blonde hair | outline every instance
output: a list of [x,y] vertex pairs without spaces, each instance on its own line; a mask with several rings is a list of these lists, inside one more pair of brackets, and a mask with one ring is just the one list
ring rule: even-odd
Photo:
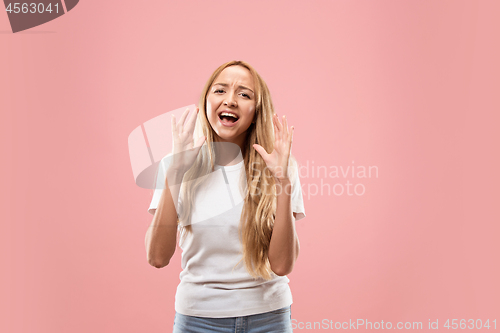
[[[276,212],[276,185],[275,180],[259,153],[253,148],[252,144],[260,144],[269,154],[274,148],[274,133],[272,117],[275,113],[269,90],[266,84],[254,68],[244,61],[229,61],[216,69],[206,83],[200,97],[197,124],[197,133],[201,132],[207,139],[199,153],[193,166],[184,174],[183,185],[180,195],[182,202],[182,208],[178,220],[183,238],[192,231],[191,220],[191,214],[195,193],[204,180],[204,176],[214,171],[216,153],[213,142],[216,134],[208,120],[206,112],[208,93],[214,81],[223,70],[230,66],[241,66],[249,70],[254,79],[255,93],[255,123],[252,123],[248,129],[242,153],[244,160],[245,173],[241,173],[240,189],[247,188],[243,195],[244,201],[239,227],[239,235],[243,249],[243,258],[237,263],[235,268],[243,259],[247,270],[254,278],[262,277],[266,280],[273,278],[268,258],[268,253]],[[294,175],[290,168],[296,166],[296,160],[290,155],[289,175]]]

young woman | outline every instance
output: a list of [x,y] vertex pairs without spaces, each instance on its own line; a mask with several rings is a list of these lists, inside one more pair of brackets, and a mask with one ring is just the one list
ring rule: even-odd
[[[293,127],[289,128],[285,115],[281,120],[275,113],[267,85],[259,75],[247,62],[231,61],[217,68],[205,85],[196,113],[189,118],[187,109],[178,121],[172,116],[173,152],[162,159],[157,175],[156,187],[149,210],[154,217],[146,236],[147,261],[156,268],[167,266],[175,251],[178,232],[182,251],[182,271],[175,299],[174,332],[250,332],[292,332],[291,319],[292,296],[286,275],[291,272],[299,252],[299,243],[295,228],[295,221],[306,217],[296,162],[291,153]],[[195,124],[200,136],[194,141]]]

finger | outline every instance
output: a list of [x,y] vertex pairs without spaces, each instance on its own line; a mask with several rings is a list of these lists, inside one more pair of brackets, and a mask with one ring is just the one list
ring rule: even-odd
[[207,137],[203,136],[201,137],[197,140],[196,145],[194,148],[195,148],[196,155],[198,155],[199,151],[203,145],[204,141],[205,143],[206,138]]
[[274,140],[275,142],[278,141],[278,127],[276,125],[276,121],[274,119],[275,117],[273,116],[273,126],[274,136]]
[[201,136],[196,142],[195,148],[196,147],[201,147],[204,143],[206,139],[206,137],[205,136]]
[[292,149],[293,135],[294,131],[294,127],[292,125],[291,129],[289,141],[289,145],[288,154],[290,156]]
[[276,141],[280,141],[281,139],[281,131],[278,125],[279,122],[278,117],[276,114],[273,118],[273,122],[275,126],[276,137],[275,139]]
[[273,118],[273,124],[274,136],[275,142],[279,140],[279,131],[275,122],[274,116]]
[[176,138],[178,134],[177,130],[176,123],[175,115],[172,114],[171,119],[171,128],[174,140]]
[[287,136],[289,134],[288,125],[287,119],[285,115],[284,114],[283,119],[284,135]]
[[279,122],[279,118],[276,114],[275,120],[276,118],[276,123],[279,130],[282,131],[282,125],[280,121]]
[[194,113],[191,116],[187,122],[187,129],[189,133],[192,133],[195,126],[195,125],[197,118],[199,110],[199,109],[197,106],[196,109]]
[[264,160],[265,158],[265,156],[268,155],[264,148],[261,146],[257,144],[253,144],[253,148],[261,155]]
[[285,139],[285,136],[284,127],[278,116],[276,117],[276,121],[279,131],[279,137],[281,141]]
[[183,131],[184,123],[188,114],[189,114],[189,108],[187,108],[183,113],[179,121],[179,132],[182,133]]

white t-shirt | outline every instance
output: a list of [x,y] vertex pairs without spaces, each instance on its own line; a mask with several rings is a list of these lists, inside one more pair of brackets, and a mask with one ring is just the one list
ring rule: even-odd
[[[215,166],[215,171],[209,174],[196,195],[192,215],[192,233],[188,233],[186,239],[179,244],[182,250],[180,281],[175,298],[175,311],[185,315],[217,318],[246,316],[275,310],[292,304],[292,295],[288,284],[289,280],[286,276],[278,276],[272,273],[273,279],[268,281],[262,278],[255,279],[247,271],[243,260],[234,268],[242,257],[242,245],[239,237],[238,230],[244,199],[240,190],[240,174],[244,169],[244,161],[230,166]],[[291,177],[292,185],[291,205],[297,221],[305,217],[305,213],[301,187],[297,168],[294,168],[296,174]],[[159,165],[156,188],[148,211],[154,215],[164,187],[166,169],[168,168],[168,154]],[[179,195],[179,209],[182,209],[182,203]]]

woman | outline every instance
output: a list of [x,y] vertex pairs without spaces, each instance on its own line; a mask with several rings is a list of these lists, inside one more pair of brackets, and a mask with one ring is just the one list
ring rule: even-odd
[[[197,114],[189,118],[187,109],[178,122],[172,116],[173,152],[162,159],[157,177],[157,185],[149,210],[155,216],[146,235],[146,246],[149,263],[158,268],[166,266],[175,252],[177,233],[182,237],[179,244],[182,249],[182,270],[175,300],[174,332],[233,332],[241,330],[245,332],[291,332],[291,308],[292,298],[286,275],[291,272],[299,252],[299,243],[295,228],[295,221],[305,217],[302,195],[296,162],[291,155],[293,127],[289,128],[284,115],[282,123],[275,113],[267,85],[248,63],[241,61],[232,61],[220,66],[208,80],[202,93]],[[194,142],[195,121],[202,136]]]

